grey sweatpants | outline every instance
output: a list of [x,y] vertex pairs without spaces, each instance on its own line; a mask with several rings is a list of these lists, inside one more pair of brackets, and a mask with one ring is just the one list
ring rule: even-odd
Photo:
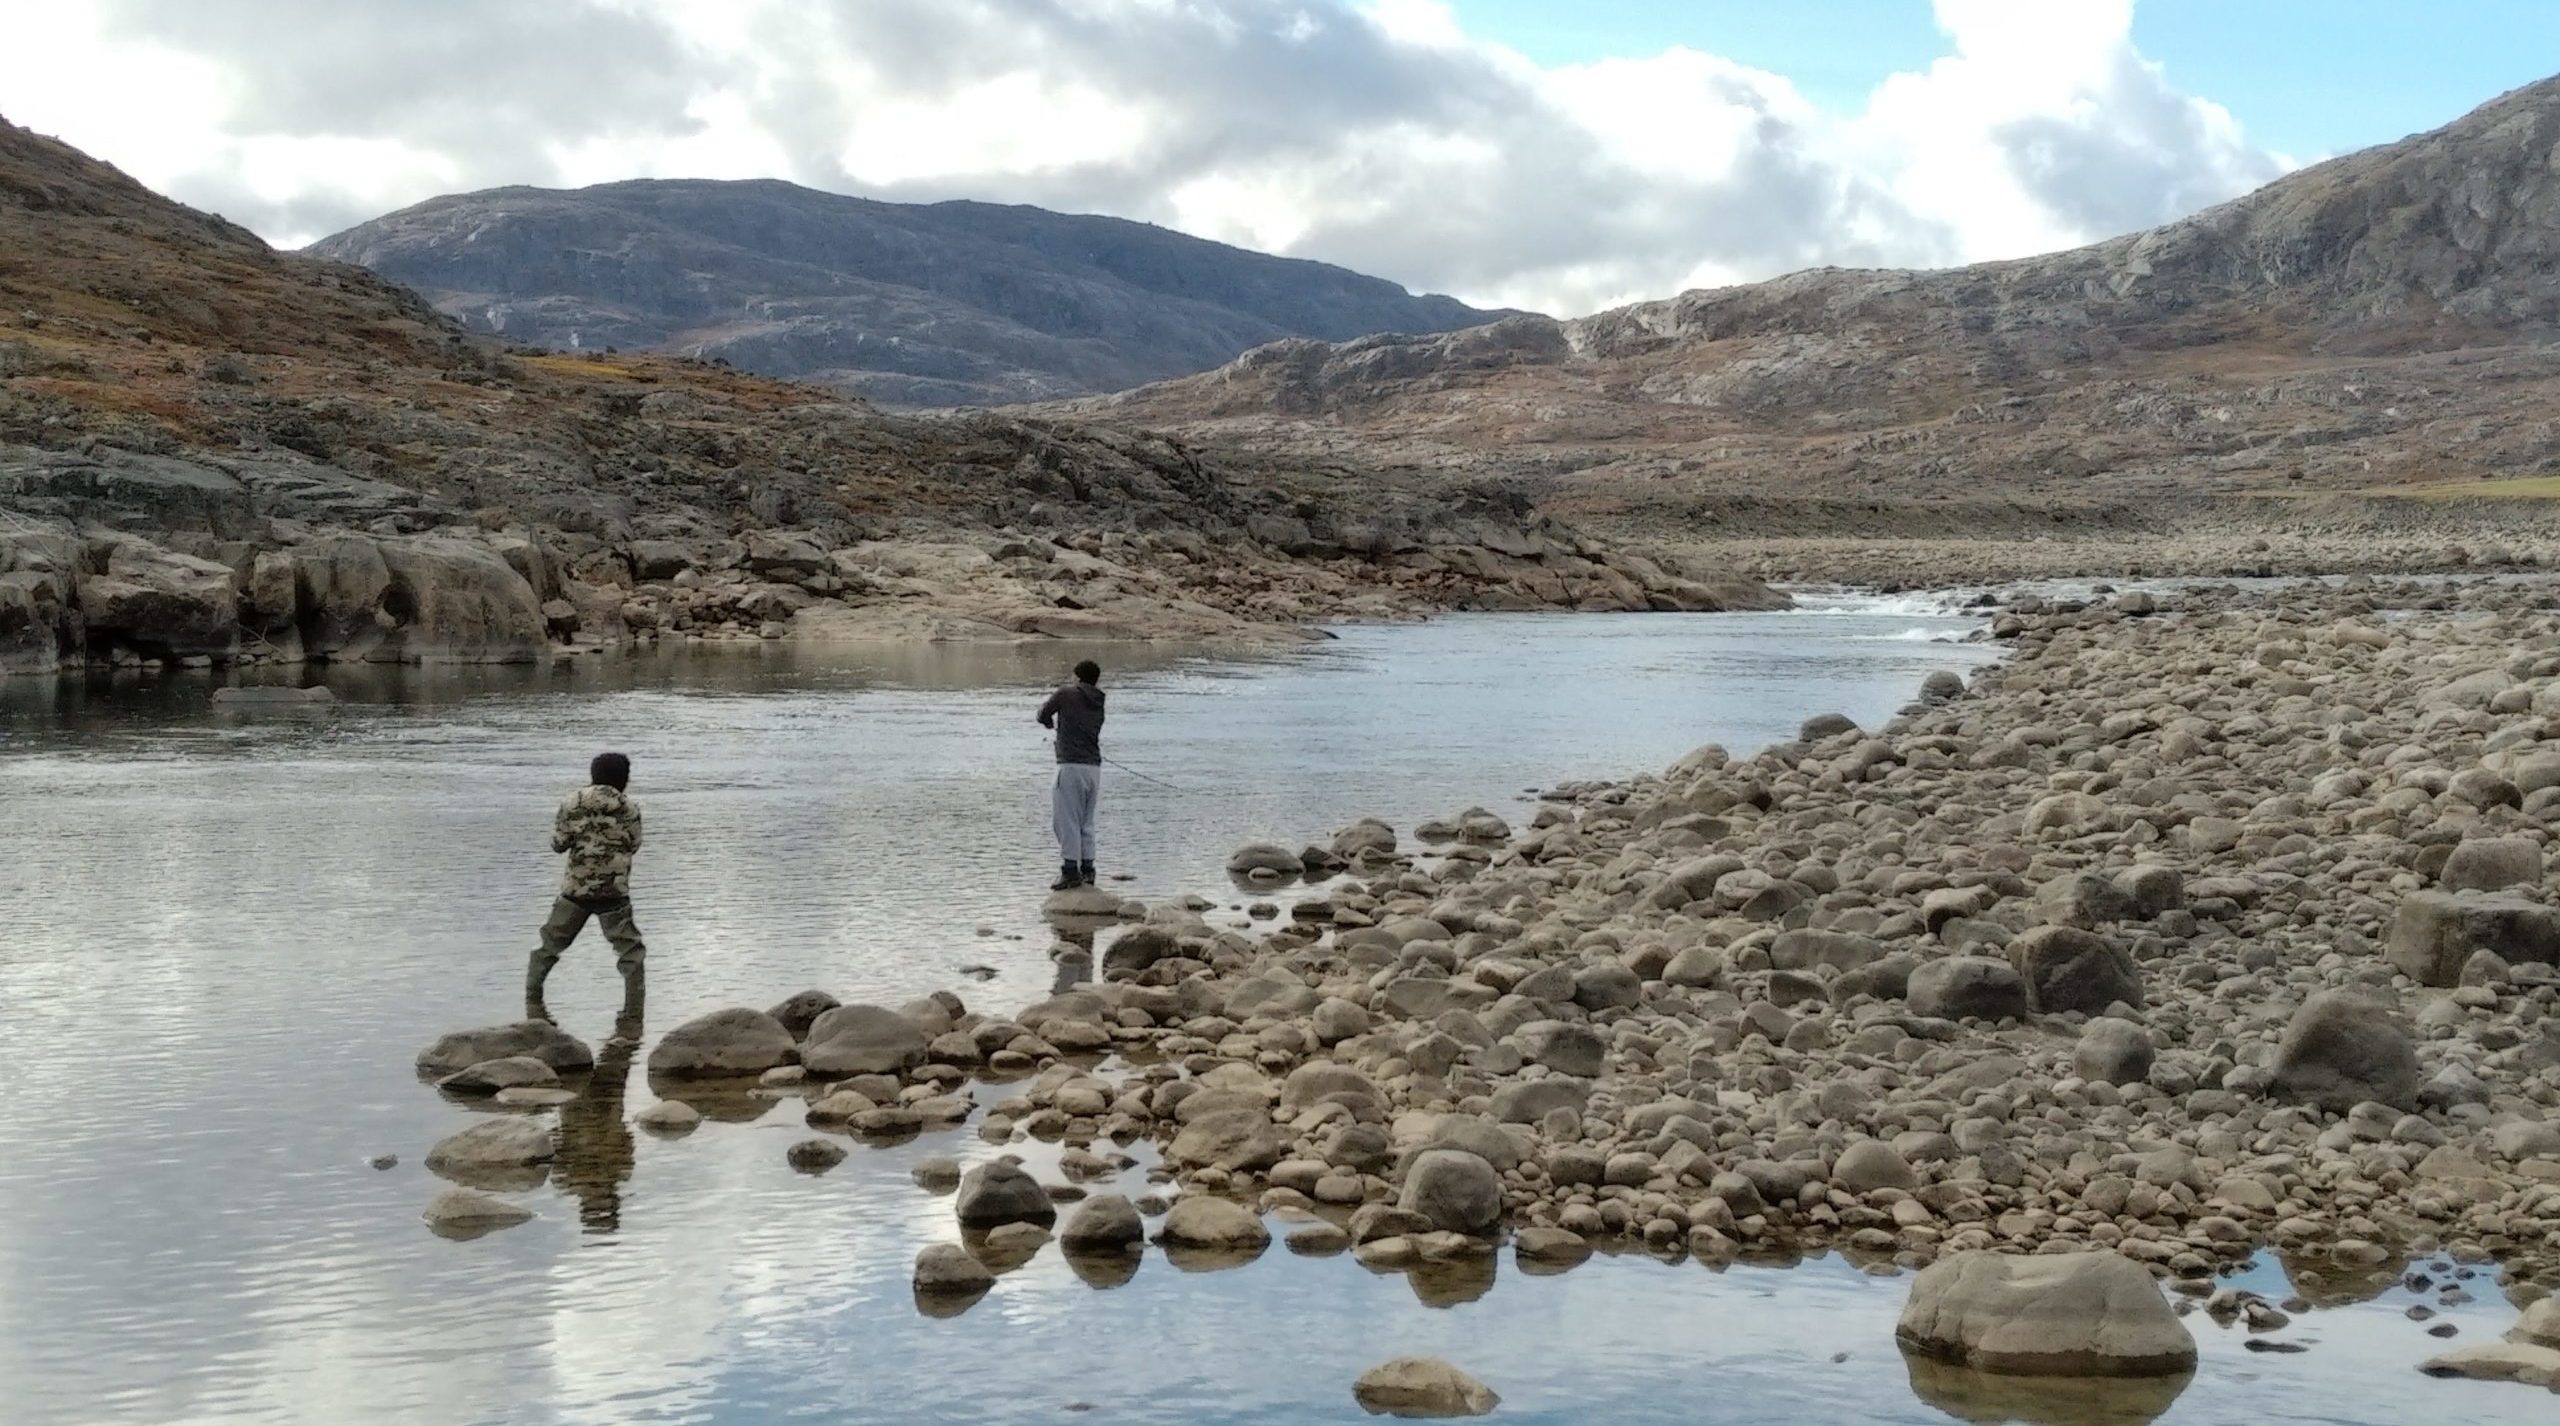
[[1065,762],[1057,766],[1053,795],[1053,826],[1063,862],[1090,862],[1095,860],[1095,824],[1102,769],[1097,765]]

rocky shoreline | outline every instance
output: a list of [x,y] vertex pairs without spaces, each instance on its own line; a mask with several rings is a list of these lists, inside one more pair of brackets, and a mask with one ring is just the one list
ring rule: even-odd
[[[1065,1229],[1136,1244],[1130,1200],[1085,1189],[1134,1163],[1118,1146],[1159,1144],[1158,1240],[1186,1250],[1259,1252],[1269,1234],[1235,1199],[1304,1222],[1305,1251],[1348,1250],[1377,1269],[1462,1265],[1507,1237],[1524,1264],[1553,1270],[1603,1248],[1720,1263],[1836,1251],[1882,1272],[2009,1253],[2123,1258],[2267,1332],[2287,1315],[2216,1276],[2273,1248],[2308,1298],[2399,1279],[2417,1255],[2527,1305],[2560,1283],[2560,944],[2544,820],[2560,803],[2560,632],[2543,585],[2356,581],[2264,591],[2201,588],[2001,611],[1990,632],[2010,653],[1965,681],[1933,675],[1918,702],[1875,731],[1830,715],[1747,759],[1703,747],[1661,775],[1552,788],[1526,829],[1479,809],[1414,835],[1364,821],[1303,852],[1262,844],[1235,854],[1240,916],[1202,898],[1150,908],[1092,891],[1052,901],[1064,958],[1099,954],[1093,981],[1005,1016],[972,1011],[947,992],[891,1010],[805,993],[768,1010],[728,1009],[669,1030],[648,1058],[661,1096],[711,1105],[723,1094],[807,1095],[812,1127],[863,1137],[973,1121],[984,1139],[1062,1144],[1064,1184],[988,1165],[955,1184],[968,1242],[1082,1199]],[[2551,1347],[2521,1338],[2443,1368],[2533,1381]],[[466,1037],[422,1055],[421,1070],[451,1073],[505,1044]],[[1988,1350],[1922,1326],[1913,1339],[1954,1360]]]
[[2528,525],[2511,525],[2499,534],[2475,528],[2413,528],[2389,535],[2369,530],[2315,534],[2257,530],[2255,522],[2241,518],[2221,533],[2105,534],[2081,528],[2026,538],[1906,535],[1872,536],[1762,533],[1637,543],[1674,559],[1728,569],[1776,584],[1840,584],[1890,593],[2032,581],[2136,581],[2427,575],[2527,574],[2560,565],[2560,544]]
[[[0,447],[0,673],[52,674],[101,667],[287,667],[310,663],[511,663],[679,640],[861,643],[1135,641],[1247,648],[1307,640],[1318,623],[1417,618],[1448,610],[1703,611],[1784,606],[1766,586],[1603,545],[1496,500],[1475,511],[1371,494],[1359,510],[1302,501],[1293,509],[1166,504],[1141,521],[1139,496],[1091,526],[1053,509],[1022,527],[944,520],[873,536],[836,518],[734,531],[691,509],[580,530],[472,510],[301,462],[208,461],[107,450],[88,455]],[[1160,442],[1121,452],[1098,440],[1081,455],[1094,482],[1116,462],[1126,486],[1182,453]]]

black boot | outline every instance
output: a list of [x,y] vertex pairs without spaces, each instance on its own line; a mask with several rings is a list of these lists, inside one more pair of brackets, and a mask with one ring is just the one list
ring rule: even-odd
[[1063,891],[1075,889],[1085,884],[1076,864],[1072,862],[1062,862],[1062,869],[1059,879],[1051,885],[1051,891]]
[[1083,861],[1078,864],[1077,870],[1081,885],[1090,887],[1097,885],[1097,875],[1095,864],[1091,861]]

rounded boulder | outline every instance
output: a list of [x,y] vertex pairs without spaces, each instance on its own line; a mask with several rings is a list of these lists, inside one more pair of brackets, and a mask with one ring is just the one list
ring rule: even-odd
[[2198,1358],[2195,1342],[2145,1270],[2128,1258],[2106,1251],[2016,1256],[1974,1250],[1943,1259],[1917,1274],[1895,1334],[1907,1351],[1998,1375],[2150,1378],[2191,1372]]
[[733,1007],[698,1016],[668,1031],[648,1057],[648,1070],[653,1074],[681,1077],[712,1077],[757,1074],[794,1061],[798,1049],[789,1031],[769,1014],[749,1008]]

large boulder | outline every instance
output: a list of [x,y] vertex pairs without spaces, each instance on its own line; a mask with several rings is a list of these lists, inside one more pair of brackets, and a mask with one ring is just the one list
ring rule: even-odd
[[1382,1114],[1386,1105],[1386,1097],[1366,1074],[1350,1066],[1326,1061],[1311,1061],[1293,1070],[1282,1083],[1280,1103],[1285,1110],[1297,1110],[1328,1102],[1341,1103],[1356,1110],[1365,1104]]
[[2170,1376],[2192,1371],[2198,1358],[2194,1341],[2144,1269],[2130,1259],[2105,1251],[2018,1256],[1973,1250],[1943,1259],[1917,1274],[1895,1334],[1907,1351],[2005,1375],[2100,1377]]
[[2010,944],[2009,955],[2024,984],[2029,1009],[2036,1012],[2100,1014],[2117,1001],[2139,1009],[2145,1002],[2140,976],[2130,956],[2105,938],[2090,931],[2062,924],[2031,928]]
[[1496,1087],[1490,1098],[1491,1117],[1503,1123],[1537,1124],[1557,1109],[1582,1110],[1588,1102],[1592,1087],[1584,1082],[1562,1076],[1550,1076],[1542,1079],[1506,1083]]
[[1392,826],[1370,817],[1338,830],[1331,839],[1330,850],[1335,856],[1354,861],[1367,857],[1391,857],[1397,850],[1397,838]]
[[1675,910],[1696,901],[1706,900],[1714,894],[1718,882],[1724,877],[1745,867],[1741,858],[1728,854],[1715,854],[1691,859],[1672,866],[1661,881],[1646,894],[1646,903],[1654,908]]
[[2040,920],[2048,925],[2090,928],[2117,921],[2136,918],[2138,907],[2136,899],[2112,880],[2094,874],[2086,873],[2047,882],[2035,896],[2035,909]]
[[1260,1252],[1270,1241],[1269,1231],[1255,1212],[1226,1199],[1194,1194],[1180,1198],[1167,1214],[1157,1238],[1168,1246],[1236,1253]]
[[1831,1174],[1832,1182],[1848,1193],[1862,1194],[1888,1188],[1908,1191],[1920,1187],[1921,1177],[1908,1161],[1888,1143],[1874,1139],[1863,1139],[1850,1144],[1835,1160]]
[[1871,938],[1846,932],[1810,929],[1782,931],[1770,946],[1769,955],[1772,967],[1783,970],[1810,970],[1824,965],[1847,972],[1872,963],[1886,955],[1886,947]]
[[2111,830],[2114,825],[2113,815],[2107,804],[2095,796],[2079,792],[2056,792],[2029,805],[2024,820],[2024,829],[2030,836],[2059,841]]
[[796,1038],[804,1038],[819,1017],[839,1006],[839,1000],[828,992],[812,989],[796,993],[772,1007],[766,1012]]
[[1486,1233],[1501,1224],[1504,1208],[1502,1183],[1493,1166],[1479,1155],[1455,1149],[1429,1149],[1417,1155],[1407,1169],[1398,1207],[1426,1218],[1439,1230],[1470,1234]]
[[1524,1025],[1513,1037],[1524,1057],[1560,1073],[1586,1079],[1595,1078],[1605,1070],[1608,1047],[1605,1037],[1586,1023],[1546,1020]]
[[115,646],[158,657],[206,656],[225,660],[236,653],[241,618],[235,573],[227,565],[174,553],[138,539],[122,538],[108,550],[104,572],[80,579],[76,601],[92,652]]
[[1950,956],[1924,962],[1910,973],[1906,1000],[1914,1014],[1947,1019],[2023,1019],[2029,1011],[2025,986],[2019,974],[2007,961],[1981,956]]
[[812,1075],[900,1074],[925,1061],[929,1041],[918,1025],[896,1012],[875,1005],[842,1005],[820,1015],[810,1026],[800,1059]]
[[2512,887],[2538,884],[2542,880],[2543,854],[2539,843],[2524,837],[2471,837],[2455,846],[2440,872],[2439,881],[2448,890],[2500,891]]
[[519,1205],[472,1188],[455,1186],[446,1188],[430,1201],[422,1216],[430,1228],[441,1236],[460,1238],[475,1237],[531,1220],[536,1215]]
[[1181,956],[1182,948],[1176,934],[1162,926],[1139,925],[1126,930],[1110,942],[1103,952],[1102,974],[1105,979],[1123,979],[1135,977],[1164,959]]
[[914,1265],[911,1283],[913,1291],[920,1296],[953,1298],[972,1297],[990,1290],[996,1281],[993,1272],[958,1244],[934,1244],[920,1250]]
[[1060,1234],[1061,1247],[1070,1252],[1122,1251],[1140,1245],[1146,1236],[1142,1216],[1129,1198],[1119,1194],[1096,1194],[1079,1204],[1069,1217]]
[[483,1176],[533,1168],[553,1160],[557,1150],[555,1134],[549,1125],[535,1118],[495,1118],[467,1127],[439,1141],[429,1151],[425,1163],[432,1172],[467,1183],[480,1181]]
[[1045,1188],[1017,1163],[1004,1158],[974,1166],[963,1176],[954,1200],[955,1216],[964,1228],[987,1228],[1018,1222],[1049,1224],[1056,1219],[1056,1209]]
[[65,577],[45,570],[11,570],[0,573],[0,676],[15,674],[50,674],[59,671],[61,650],[74,615],[65,594],[69,584]]
[[1226,870],[1233,874],[1284,879],[1300,875],[1305,868],[1300,855],[1275,844],[1262,843],[1244,846],[1231,854],[1226,863]]
[[2332,990],[2313,995],[2295,1013],[2282,1036],[2270,1069],[2269,1092],[2277,1097],[2309,1104],[2329,1112],[2343,1113],[2366,1100],[2414,1110],[2421,1078],[2409,1031],[2391,1007],[2357,992]]
[[648,1057],[648,1069],[652,1074],[679,1077],[709,1077],[757,1074],[795,1061],[799,1047],[783,1024],[764,1012],[744,1007],[731,1007],[699,1016],[668,1031]]
[[2512,893],[2471,891],[2416,891],[2403,897],[2387,937],[2385,952],[2393,967],[2424,985],[2442,988],[2457,985],[2463,965],[2477,952],[2487,950],[2510,964],[2525,961],[2560,963],[2560,911]]
[[549,1021],[531,1020],[455,1032],[443,1036],[416,1056],[415,1069],[419,1075],[442,1078],[483,1062],[525,1056],[539,1060],[556,1072],[583,1072],[594,1067],[594,1055],[587,1046]]
[[1165,1151],[1167,1159],[1178,1166],[1213,1167],[1230,1171],[1268,1168],[1289,1156],[1292,1145],[1266,1112],[1257,1108],[1234,1108],[1205,1114],[1185,1124]]
[[291,552],[297,589],[297,602],[306,652],[314,658],[356,661],[367,659],[385,646],[394,619],[384,610],[392,579],[378,543],[366,537],[343,535],[324,537],[295,546]]
[[2101,1018],[2091,1021],[2074,1047],[2073,1071],[2085,1080],[2120,1086],[2146,1081],[2156,1060],[2156,1049],[2149,1032],[2140,1026],[2121,1019]]
[[543,654],[549,645],[548,623],[533,587],[495,551],[471,541],[448,536],[412,536],[380,540],[379,549],[390,580],[380,608],[394,626],[389,646],[401,661],[528,662]]
[[1355,1381],[1353,1392],[1356,1401],[1368,1413],[1406,1418],[1450,1418],[1480,1416],[1493,1410],[1501,1398],[1474,1378],[1449,1363],[1435,1358],[1401,1357],[1370,1368]]

